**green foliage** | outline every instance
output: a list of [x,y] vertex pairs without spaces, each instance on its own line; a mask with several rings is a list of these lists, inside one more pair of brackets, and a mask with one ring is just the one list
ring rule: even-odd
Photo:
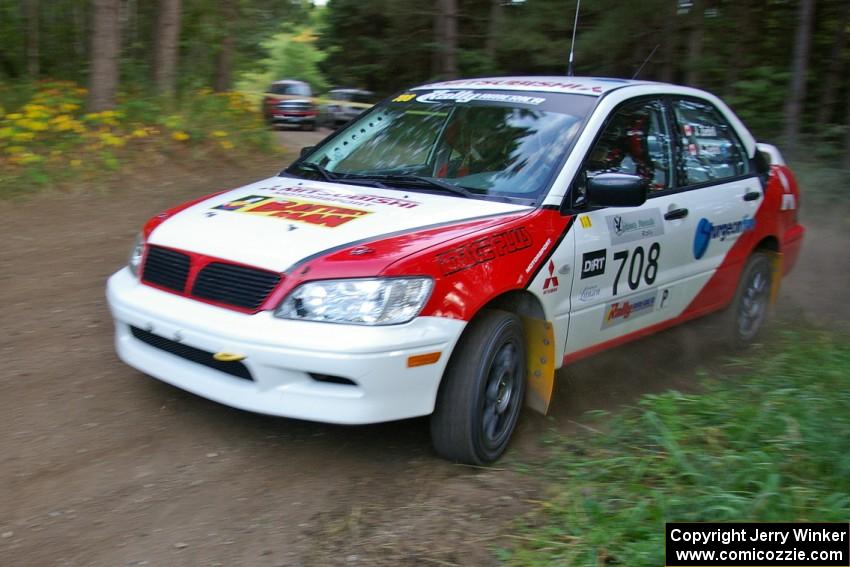
[[850,514],[847,480],[850,470],[850,336],[810,332],[786,332],[756,361],[742,363],[743,375],[710,382],[703,394],[686,394],[674,392],[644,397],[639,406],[612,419],[609,431],[589,438],[556,440],[560,447],[546,470],[552,481],[552,498],[520,525],[520,546],[499,553],[514,565],[599,565],[611,563],[634,566],[663,565],[664,522],[755,521],[845,521]]
[[747,125],[757,139],[764,139],[778,132],[781,128],[782,109],[787,95],[787,89],[790,78],[789,72],[767,66],[758,66],[746,71],[744,78],[733,85],[733,94],[727,98],[726,102],[738,113],[740,117]]
[[177,101],[146,97],[139,94],[121,96],[116,110],[86,114],[82,104],[87,91],[74,83],[54,81],[0,89],[0,194],[18,193],[36,186],[53,185],[94,177],[105,171],[119,170],[125,165],[150,159],[153,154],[178,155],[192,149],[194,157],[230,155],[236,156],[271,149],[272,142],[254,103],[240,93],[214,93],[209,89],[187,92]]
[[272,81],[285,79],[297,79],[308,83],[318,92],[326,90],[329,86],[318,67],[326,55],[315,47],[316,37],[311,28],[305,27],[292,29],[287,26],[288,30],[274,35],[262,44],[268,56],[259,63],[260,72],[246,72],[237,84],[240,90],[251,92],[263,92]]

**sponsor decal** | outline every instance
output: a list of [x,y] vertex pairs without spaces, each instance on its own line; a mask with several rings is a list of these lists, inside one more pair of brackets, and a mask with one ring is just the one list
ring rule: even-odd
[[536,105],[542,104],[546,99],[542,97],[534,97],[523,95],[506,94],[483,92],[477,92],[470,90],[443,90],[419,95],[416,100],[421,103],[432,103],[446,102],[465,103],[473,101],[513,103]]
[[341,202],[362,206],[382,205],[386,205],[409,209],[418,207],[422,203],[406,198],[392,197],[368,194],[346,193],[335,192],[320,188],[304,186],[279,187],[273,187],[267,190],[279,195],[305,197],[319,199],[326,201]]
[[408,102],[416,98],[416,94],[414,93],[405,93],[399,95],[392,100],[392,102]]
[[746,216],[741,220],[715,225],[706,218],[702,218],[698,223],[694,239],[693,248],[693,254],[695,259],[701,259],[705,254],[712,240],[718,240],[722,242],[736,236],[754,229],[756,225],[756,219]]
[[661,310],[670,305],[670,301],[672,293],[670,288],[665,288],[661,290],[659,304],[658,309]]
[[540,87],[557,89],[562,90],[583,91],[597,93],[602,93],[603,89],[599,86],[590,86],[579,83],[567,83],[555,81],[520,79],[459,79],[438,83],[442,86],[461,86],[465,85],[486,86],[507,86]]
[[587,302],[591,301],[600,296],[601,292],[600,286],[595,285],[584,287],[578,296],[579,301],[583,302]]
[[607,254],[607,249],[602,249],[582,254],[582,258],[581,279],[586,279],[604,274]]
[[624,299],[607,304],[604,311],[604,315],[602,325],[603,330],[620,324],[626,321],[634,319],[653,312],[656,301],[656,289],[633,297],[628,299]]
[[796,210],[797,204],[795,195],[791,193],[790,183],[782,170],[777,168],[776,171],[778,177],[783,188],[783,193],[780,211]]
[[479,238],[447,250],[437,255],[436,260],[441,267],[443,275],[450,275],[473,267],[480,264],[529,248],[533,243],[532,238],[525,227],[519,227]]
[[781,211],[795,210],[797,208],[795,195],[791,194],[783,194],[782,196]]
[[586,229],[592,227],[592,222],[589,216],[585,215],[581,215],[579,218],[581,226]]
[[547,238],[541,248],[534,257],[525,270],[526,274],[530,273],[539,260],[544,254],[548,248],[551,242],[551,238]]
[[615,245],[663,235],[664,229],[660,213],[658,209],[642,210],[615,215],[607,216],[606,219],[612,244]]
[[250,195],[212,208],[219,210],[230,211],[277,218],[319,226],[334,228],[371,213],[371,211],[367,211],[315,202],[293,199],[283,200],[261,195]]
[[555,267],[554,263],[551,259],[548,265],[549,276],[545,279],[543,289],[543,293],[546,294],[557,292],[559,285],[558,277],[554,275]]

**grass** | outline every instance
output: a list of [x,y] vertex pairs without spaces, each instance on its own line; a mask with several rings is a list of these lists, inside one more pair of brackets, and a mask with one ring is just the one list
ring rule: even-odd
[[736,377],[708,381],[700,394],[672,392],[644,397],[637,406],[613,418],[598,435],[556,440],[557,450],[544,470],[551,483],[551,497],[517,525],[515,548],[496,550],[499,557],[512,565],[664,565],[664,521],[846,521],[850,514],[850,493],[847,489],[850,476],[850,335],[839,333],[785,331],[757,360],[737,361]]

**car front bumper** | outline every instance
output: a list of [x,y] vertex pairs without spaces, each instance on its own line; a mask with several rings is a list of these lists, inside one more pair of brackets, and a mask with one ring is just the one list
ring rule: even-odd
[[272,119],[275,123],[299,125],[310,124],[315,124],[317,119],[317,115],[295,115],[277,114],[273,114]]
[[[206,398],[237,408],[265,414],[340,424],[366,424],[426,415],[432,412],[443,371],[453,348],[465,326],[464,321],[433,317],[419,317],[404,325],[375,327],[283,320],[266,311],[249,315],[210,305],[143,285],[125,267],[110,278],[107,285],[107,298],[115,323],[115,344],[119,357],[130,366],[168,383]],[[150,344],[134,336],[132,327],[181,345],[211,354],[225,352],[245,357],[241,361],[250,373],[252,380],[243,379]],[[408,368],[408,357],[438,351],[442,353],[437,363]],[[310,374],[340,377],[352,381],[354,385],[317,381]]]

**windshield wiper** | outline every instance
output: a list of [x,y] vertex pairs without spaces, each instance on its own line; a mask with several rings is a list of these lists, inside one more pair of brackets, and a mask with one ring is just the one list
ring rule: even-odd
[[384,175],[371,177],[375,179],[392,183],[412,184],[434,188],[460,196],[470,198],[475,195],[465,188],[435,178],[410,174],[398,174],[396,175]]
[[326,169],[322,166],[316,163],[308,162],[300,162],[295,164],[298,168],[316,172],[326,181],[333,182],[338,180],[337,176],[333,174]]

